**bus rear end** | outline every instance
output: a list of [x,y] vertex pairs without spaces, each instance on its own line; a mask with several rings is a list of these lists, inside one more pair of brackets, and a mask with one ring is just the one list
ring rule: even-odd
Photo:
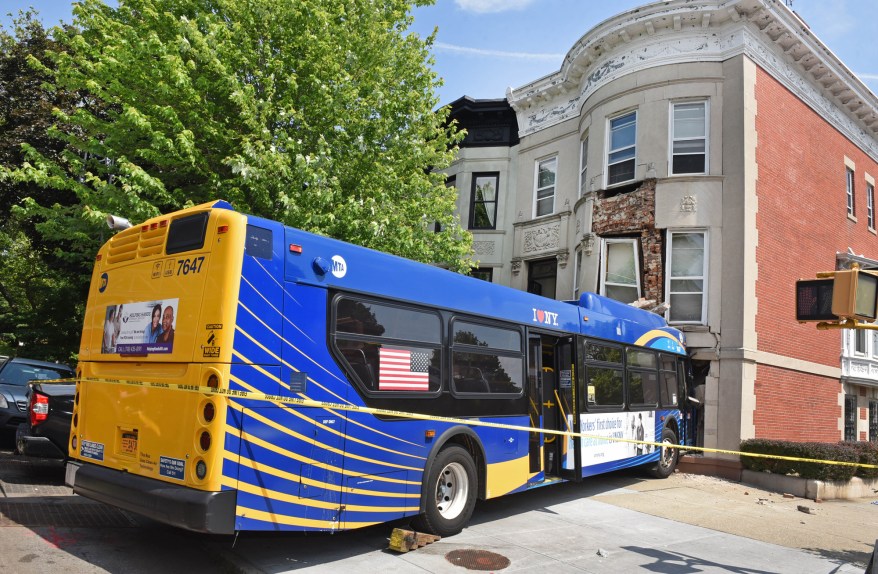
[[68,481],[76,493],[194,531],[225,533],[234,532],[235,491],[222,485],[222,470],[227,409],[224,397],[156,386],[162,383],[221,388],[228,387],[237,300],[246,232],[246,216],[233,211],[225,202],[214,202],[156,218],[118,233],[100,249],[92,276],[80,349],[77,388],[69,449]]

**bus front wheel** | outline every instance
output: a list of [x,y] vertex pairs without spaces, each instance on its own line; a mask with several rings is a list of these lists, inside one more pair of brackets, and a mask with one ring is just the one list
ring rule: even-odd
[[651,474],[657,478],[668,478],[674,471],[678,462],[679,450],[680,449],[666,446],[667,445],[677,445],[677,437],[675,433],[672,429],[665,427],[662,432],[661,441],[662,445],[658,462],[650,469]]
[[413,527],[418,530],[444,537],[459,533],[471,518],[475,506],[477,491],[476,469],[472,457],[463,447],[451,445],[444,448],[439,452],[423,485],[426,493],[424,512],[413,521]]

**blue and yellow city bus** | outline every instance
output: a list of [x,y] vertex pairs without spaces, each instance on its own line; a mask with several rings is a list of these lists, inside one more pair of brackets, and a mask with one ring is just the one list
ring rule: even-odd
[[687,444],[682,408],[687,370],[683,336],[660,316],[587,292],[576,302],[556,301],[302,231],[234,211],[229,203],[218,201],[159,217],[118,233],[100,249],[92,277],[79,356],[78,377],[67,478],[76,493],[186,529],[214,533],[259,530],[338,531],[412,516],[415,528],[443,536],[459,532],[469,520],[476,501],[642,464],[659,477],[672,473],[679,451],[650,444]]

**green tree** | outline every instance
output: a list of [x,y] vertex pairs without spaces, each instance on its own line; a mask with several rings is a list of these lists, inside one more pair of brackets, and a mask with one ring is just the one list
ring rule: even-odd
[[[0,238],[0,354],[20,354],[28,357],[69,361],[78,346],[89,272],[67,267],[63,259],[56,256],[53,245],[44,241],[36,229],[37,220],[18,217],[8,208],[28,197],[41,204],[59,203],[69,205],[77,201],[73,194],[46,189],[29,181],[4,177],[0,174]],[[73,110],[79,99],[77,95],[45,86],[51,75],[37,70],[29,64],[30,59],[39,60],[50,66],[45,54],[56,49],[57,44],[32,11],[18,13],[10,31],[0,28],[0,168],[18,166],[25,160],[22,144],[27,143],[45,157],[57,161],[65,144],[50,136],[48,130],[55,122],[53,109]]]
[[[17,207],[70,268],[88,267],[98,246],[105,214],[114,213],[136,222],[160,213],[220,198],[229,200],[240,210],[276,219],[297,227],[461,271],[469,268],[470,238],[454,215],[455,193],[435,170],[449,165],[460,136],[445,124],[446,112],[434,112],[438,80],[429,67],[431,41],[408,32],[412,2],[404,0],[128,0],[113,9],[96,0],[83,0],[74,10],[76,28],[53,30],[64,48],[53,52],[50,65],[30,57],[34,72],[52,77],[53,90],[79,95],[76,109],[56,109],[56,125],[48,131],[64,148],[57,157],[30,143],[24,145],[26,160],[14,169],[0,169],[0,177],[54,191],[55,195],[29,194]],[[432,0],[414,0],[418,6]]]
[[85,300],[82,291],[82,281],[47,263],[42,251],[33,245],[26,234],[15,227],[14,223],[5,227],[0,233],[0,300],[0,354],[15,355],[47,360],[71,361],[79,346]]

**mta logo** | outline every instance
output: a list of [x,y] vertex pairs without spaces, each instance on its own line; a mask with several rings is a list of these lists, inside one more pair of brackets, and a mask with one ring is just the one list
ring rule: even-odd
[[106,272],[101,275],[100,280],[99,292],[103,293],[106,289],[108,285],[108,275]]
[[344,258],[338,255],[334,255],[332,258],[331,268],[331,272],[335,277],[340,278],[345,277],[347,268]]
[[558,326],[558,313],[551,312],[539,309],[533,308],[533,321],[537,323],[554,326]]

